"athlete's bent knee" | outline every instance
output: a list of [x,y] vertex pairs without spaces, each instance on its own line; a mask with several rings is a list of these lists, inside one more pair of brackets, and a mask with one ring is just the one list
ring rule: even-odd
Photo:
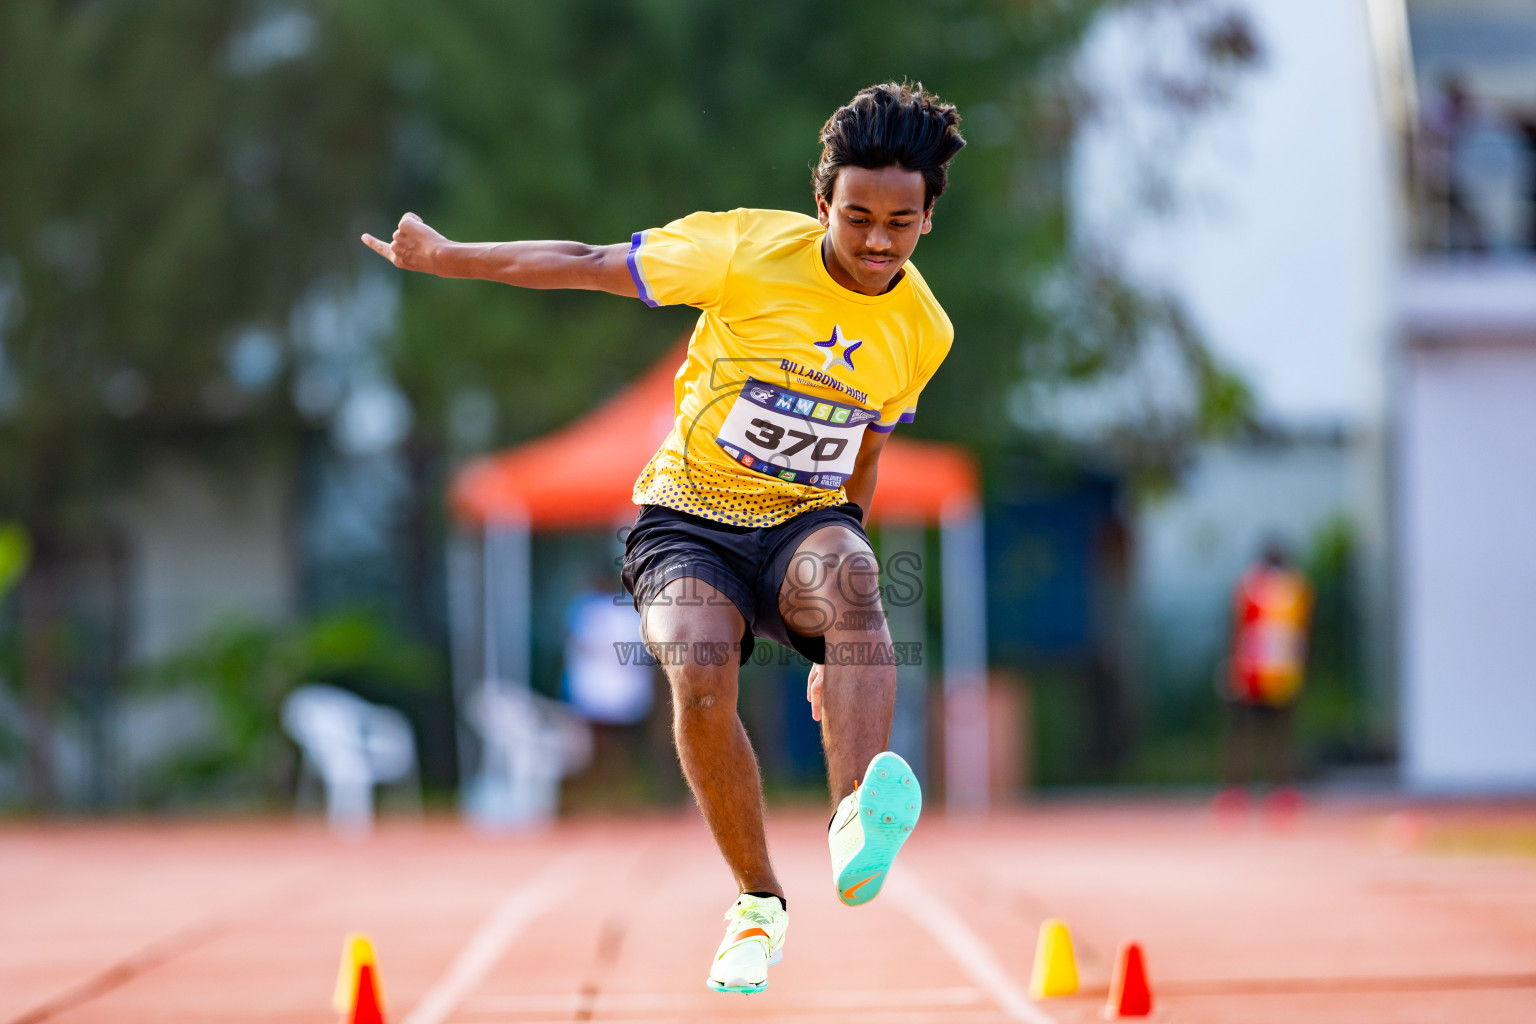
[[839,629],[874,630],[882,628],[884,620],[880,597],[879,564],[867,545],[849,531],[836,528],[803,547],[792,562],[780,591],[781,610],[787,624],[797,632],[807,635],[821,635]]
[[738,689],[735,663],[717,664],[710,660],[687,659],[683,663],[669,667],[667,673],[677,713],[706,713],[723,709],[734,709]]

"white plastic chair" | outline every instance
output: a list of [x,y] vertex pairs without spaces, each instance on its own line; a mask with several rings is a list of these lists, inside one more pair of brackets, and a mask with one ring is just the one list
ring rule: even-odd
[[375,705],[350,692],[329,685],[312,684],[297,688],[284,699],[280,713],[284,731],[298,744],[304,757],[300,776],[318,776],[324,788],[328,822],[335,832],[351,837],[364,837],[371,831],[374,815],[373,794],[374,786],[409,781],[416,808],[420,808],[420,787],[414,738],[408,719],[396,709]]
[[589,763],[592,751],[591,728],[562,704],[507,684],[487,683],[481,685],[468,702],[467,719],[482,740],[480,771],[466,793],[466,809],[476,823],[492,828],[535,826],[553,820],[558,808],[560,779],[579,772]]

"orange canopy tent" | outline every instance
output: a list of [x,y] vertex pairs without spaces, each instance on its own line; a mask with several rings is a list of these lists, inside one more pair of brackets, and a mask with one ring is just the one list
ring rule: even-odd
[[[634,480],[673,426],[673,379],[682,359],[681,348],[673,350],[639,379],[585,417],[553,433],[508,450],[472,460],[458,471],[451,484],[451,505],[457,516],[465,522],[486,525],[524,522],[533,529],[603,527],[635,514],[631,493]],[[878,485],[871,516],[886,522],[938,522],[942,516],[973,507],[978,501],[978,473],[971,455],[959,447],[892,437],[881,455]]]
[[[555,529],[608,528],[631,521],[637,510],[631,500],[633,481],[673,427],[674,377],[684,355],[680,344],[629,386],[577,422],[530,442],[469,461],[452,476],[448,500],[458,522],[481,535],[472,557],[463,547],[450,561],[451,587],[463,609],[455,616],[456,686],[528,684],[531,531]],[[987,801],[985,695],[985,597],[978,468],[969,453],[957,446],[892,437],[882,452],[871,518],[893,526],[938,524],[941,528],[944,672],[946,699],[945,772],[947,801],[951,807],[983,807]]]

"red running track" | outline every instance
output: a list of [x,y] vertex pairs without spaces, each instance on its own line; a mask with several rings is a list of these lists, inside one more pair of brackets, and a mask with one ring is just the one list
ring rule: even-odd
[[[334,1022],[330,999],[344,934],[359,929],[374,938],[391,1024],[507,1024],[583,1020],[640,1023],[737,1020],[838,1024],[1065,1024],[1099,1019],[1117,945],[1130,937],[1143,942],[1161,1022],[1536,1022],[1536,857],[1403,849],[1379,811],[1326,807],[1310,810],[1288,831],[1219,828],[1204,807],[1118,804],[1010,811],[979,822],[947,822],[932,813],[918,828],[885,892],[867,908],[842,908],[833,892],[819,813],[775,815],[769,836],[792,907],[785,962],[771,970],[769,991],[749,998],[707,992],[703,981],[734,889],[696,815],[575,821],[534,836],[486,837],[449,822],[388,825],[365,845],[339,843],[314,826],[282,822],[12,826],[0,829],[0,1023]],[[1046,916],[1071,925],[1084,990],[1077,996],[1034,1003],[1026,997],[1036,933]],[[1477,818],[1478,835],[1536,834],[1536,808],[1509,808]],[[1448,810],[1429,814],[1429,836],[1466,813]]]

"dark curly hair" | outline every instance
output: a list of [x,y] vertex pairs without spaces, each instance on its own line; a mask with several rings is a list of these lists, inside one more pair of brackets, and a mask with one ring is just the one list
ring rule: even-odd
[[960,116],[954,106],[925,91],[921,83],[883,83],[861,90],[852,100],[831,115],[821,129],[822,154],[813,174],[813,185],[818,195],[829,204],[839,170],[847,165],[874,170],[894,165],[922,174],[925,185],[925,208],[930,208],[947,187],[948,161],[967,144],[959,131]]

